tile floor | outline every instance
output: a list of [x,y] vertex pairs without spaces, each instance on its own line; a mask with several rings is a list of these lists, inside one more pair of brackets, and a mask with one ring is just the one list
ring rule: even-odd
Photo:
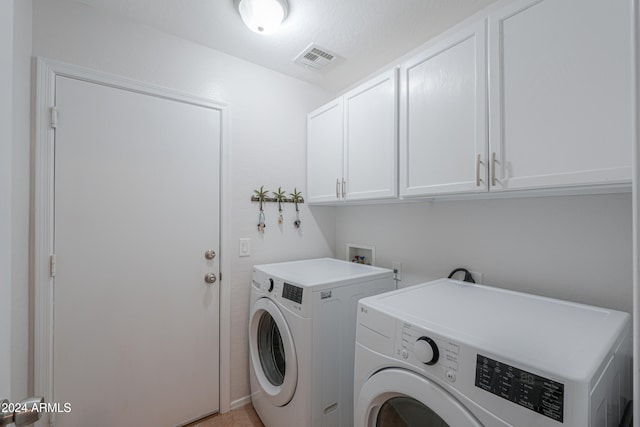
[[264,427],[264,426],[255,412],[252,406],[250,404],[241,408],[222,414],[216,414],[210,417],[198,421],[185,427]]

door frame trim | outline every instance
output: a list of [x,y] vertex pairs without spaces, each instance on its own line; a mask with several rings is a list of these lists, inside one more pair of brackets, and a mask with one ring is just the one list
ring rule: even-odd
[[[55,80],[57,76],[63,76],[116,88],[215,109],[221,113],[220,176],[220,274],[223,279],[219,281],[219,404],[220,412],[230,411],[230,370],[231,358],[229,352],[220,350],[230,348],[231,257],[225,255],[229,240],[229,183],[230,122],[228,105],[215,100],[196,96],[139,81],[49,59],[38,57],[36,61],[35,142],[33,165],[34,170],[33,201],[33,221],[34,227],[32,268],[34,292],[33,319],[33,366],[34,394],[46,397],[45,401],[50,402],[53,391],[53,280],[50,273],[50,259],[54,249],[54,144],[55,132],[51,123],[51,109],[55,104]],[[49,422],[44,416],[36,425],[43,427]]]

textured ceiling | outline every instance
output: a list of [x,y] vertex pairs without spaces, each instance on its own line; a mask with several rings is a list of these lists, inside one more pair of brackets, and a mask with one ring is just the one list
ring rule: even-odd
[[[270,35],[261,35],[254,33],[244,26],[232,0],[77,0],[83,3],[123,15],[135,21],[323,87],[338,92],[389,63],[496,0],[289,0],[289,15],[278,32]],[[293,63],[293,59],[312,42],[337,54],[339,58],[323,70],[317,71]]]

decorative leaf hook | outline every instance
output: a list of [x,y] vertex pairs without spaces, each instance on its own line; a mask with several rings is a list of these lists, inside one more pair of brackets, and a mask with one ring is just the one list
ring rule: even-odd
[[283,217],[282,202],[285,200],[286,192],[282,190],[279,186],[277,191],[273,193],[278,204],[278,210],[279,214],[278,219],[278,223],[281,224],[283,223]]
[[259,232],[264,232],[264,228],[266,227],[265,218],[263,208],[263,202],[269,190],[264,190],[262,185],[259,190],[254,190],[258,198],[259,202],[259,214],[258,223],[257,227]]
[[296,219],[294,222],[294,227],[296,228],[300,228],[301,222],[300,218],[299,217],[299,208],[298,204],[301,198],[301,192],[298,192],[296,187],[294,190],[290,195],[295,205],[296,215]]

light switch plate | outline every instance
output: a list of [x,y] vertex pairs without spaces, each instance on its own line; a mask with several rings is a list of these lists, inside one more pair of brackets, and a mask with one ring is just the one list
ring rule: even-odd
[[239,241],[239,256],[242,257],[246,257],[250,256],[251,252],[250,243],[250,238],[240,238]]

